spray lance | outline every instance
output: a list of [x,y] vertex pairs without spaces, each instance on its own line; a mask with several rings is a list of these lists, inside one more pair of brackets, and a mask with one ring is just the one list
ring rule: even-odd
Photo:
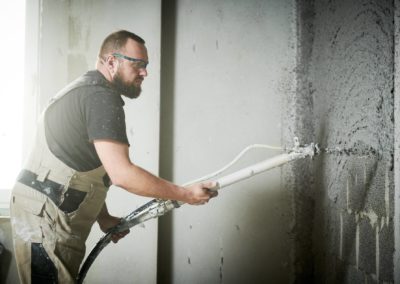
[[[77,283],[82,283],[89,269],[100,252],[110,243],[112,235],[121,232],[125,231],[132,227],[151,219],[159,217],[176,208],[179,208],[184,202],[172,200],[153,199],[124,217],[119,224],[113,227],[99,240],[86,259],[82,266],[77,279]],[[308,157],[312,158],[315,154],[319,154],[320,150],[317,144],[312,143],[308,145],[300,145],[298,138],[294,137],[294,147],[290,149],[283,149],[287,152],[244,168],[220,178],[216,182],[216,186],[211,190],[218,190],[238,182],[252,177],[255,175],[296,160]],[[218,175],[238,161],[243,154],[252,148],[259,147],[269,148],[282,150],[282,148],[274,147],[263,145],[252,145],[243,150],[233,161],[221,169],[214,173],[183,185],[185,186],[209,179]]]

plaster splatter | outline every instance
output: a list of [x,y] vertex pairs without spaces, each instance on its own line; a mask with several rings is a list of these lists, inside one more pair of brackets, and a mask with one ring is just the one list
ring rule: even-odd
[[[380,230],[393,227],[393,152],[394,107],[393,92],[393,38],[394,34],[393,17],[393,1],[363,0],[350,1],[338,0],[312,1],[314,15],[303,19],[302,27],[307,26],[308,34],[302,37],[309,39],[301,42],[311,50],[311,54],[302,53],[310,62],[305,75],[307,79],[304,85],[309,87],[312,96],[313,108],[311,114],[306,107],[303,115],[312,117],[316,140],[326,152],[317,158],[315,171],[316,181],[315,186],[317,191],[315,216],[318,216],[314,228],[314,241],[316,281],[326,279],[328,273],[333,273],[339,279],[344,279],[361,270],[369,277],[385,281],[393,281],[393,268],[382,270],[381,260],[387,252],[393,250],[393,242],[381,242]],[[345,222],[346,215],[356,216],[356,232],[352,243],[355,251],[356,271],[349,266],[352,255],[343,250],[345,236],[350,234],[353,227]],[[320,237],[327,234],[336,234],[341,237],[335,255],[323,255],[327,249],[326,244]],[[326,211],[326,204],[332,206],[340,218],[337,222],[332,222],[331,212]],[[341,261],[340,268],[334,269],[338,257]]]

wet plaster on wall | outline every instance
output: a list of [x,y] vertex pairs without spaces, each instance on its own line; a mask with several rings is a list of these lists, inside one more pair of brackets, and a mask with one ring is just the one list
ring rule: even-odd
[[[313,39],[313,24],[314,10],[313,1],[295,1],[292,27],[293,32],[296,36],[291,44],[291,48],[295,51],[296,55],[295,67],[292,71],[292,77],[282,84],[283,101],[282,130],[282,143],[288,147],[292,147],[294,136],[298,137],[301,143],[305,144],[310,143],[315,141],[314,136],[313,119],[312,115],[313,109],[312,95],[310,89],[310,85],[308,81],[309,65],[311,54],[310,43]],[[291,262],[293,274],[293,280],[302,283],[308,283],[312,280],[313,271],[312,246],[312,222],[314,209],[313,190],[313,186],[314,180],[312,175],[313,164],[308,160],[302,160],[282,167],[282,181],[285,185],[285,187],[290,193],[293,218],[290,232],[293,242],[293,246],[291,258]]]
[[335,153],[323,154],[315,160],[315,213],[313,234],[314,268],[315,282],[321,281],[349,283],[363,283],[369,280],[393,282],[393,253],[394,249],[393,224],[394,209],[393,202],[394,177],[393,166],[393,131],[394,127],[393,110],[393,1],[365,1],[326,0],[314,2],[314,16],[303,20],[303,26],[313,26],[308,47],[312,50],[308,78],[313,105],[314,125],[316,141],[324,147],[334,147],[350,149],[361,149],[362,153],[371,148],[369,155]]

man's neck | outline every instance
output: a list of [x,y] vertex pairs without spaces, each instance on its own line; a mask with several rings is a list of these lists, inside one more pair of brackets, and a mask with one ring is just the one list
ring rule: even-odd
[[107,81],[112,82],[112,77],[109,71],[104,65],[99,62],[97,62],[96,65],[96,70],[97,70],[104,76]]

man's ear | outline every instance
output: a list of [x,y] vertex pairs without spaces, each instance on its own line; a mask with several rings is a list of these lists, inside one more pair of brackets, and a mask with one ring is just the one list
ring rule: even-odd
[[107,57],[105,63],[106,67],[109,71],[112,76],[117,72],[119,65],[119,61],[114,56],[110,55],[108,56]]

